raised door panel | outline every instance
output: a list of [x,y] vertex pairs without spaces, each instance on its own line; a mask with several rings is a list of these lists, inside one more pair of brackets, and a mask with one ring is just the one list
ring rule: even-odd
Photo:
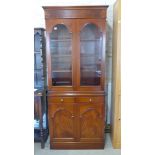
[[55,103],[49,103],[49,119],[50,131],[51,141],[55,142],[70,141],[74,141],[75,139],[75,110],[74,103],[66,102],[67,101],[72,101],[69,99],[64,99],[64,101],[59,101],[59,99],[53,97],[53,101],[55,101]]
[[74,76],[74,51],[74,46],[73,42],[74,38],[74,24],[73,20],[68,20],[58,19],[52,22],[50,21],[48,21],[47,36],[47,49],[48,57],[47,55],[48,69],[48,75],[49,89],[56,90],[73,90],[74,82],[75,84],[74,80],[73,76]]
[[79,103],[79,133],[80,141],[93,142],[99,142],[103,141],[104,135],[104,110],[103,103],[87,102],[89,103]]
[[78,65],[77,66],[78,73],[78,77],[77,81],[79,90],[101,90],[103,89],[104,79],[104,60],[105,54],[104,56],[105,49],[105,45],[104,43],[105,39],[105,35],[104,31],[105,29],[105,25],[103,20],[93,19],[88,19],[84,20],[80,19],[78,21],[77,19],[78,31],[79,35],[77,36],[79,45],[78,49],[78,57],[80,61]]

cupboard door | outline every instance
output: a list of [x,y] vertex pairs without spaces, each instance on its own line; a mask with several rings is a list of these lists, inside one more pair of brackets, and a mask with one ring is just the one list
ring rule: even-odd
[[99,142],[103,141],[104,133],[104,110],[103,103],[99,103],[89,102],[87,103],[79,103],[79,128],[80,134],[79,132],[80,141],[85,141],[92,142],[96,141]]
[[[49,103],[49,121],[50,129],[51,141],[74,141],[75,137],[75,110],[74,103],[70,102],[74,99],[70,98],[66,98],[60,99],[61,98],[52,97],[52,99],[48,99]],[[51,102],[52,100],[52,104]]]

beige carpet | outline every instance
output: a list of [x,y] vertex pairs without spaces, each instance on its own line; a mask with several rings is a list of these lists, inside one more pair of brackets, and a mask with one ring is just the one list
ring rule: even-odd
[[43,149],[41,149],[40,143],[34,143],[34,155],[121,155],[121,150],[119,149],[113,149],[112,146],[110,138],[110,134],[106,134],[105,147],[105,149],[101,150],[50,150],[49,139],[47,141],[45,145],[45,148]]

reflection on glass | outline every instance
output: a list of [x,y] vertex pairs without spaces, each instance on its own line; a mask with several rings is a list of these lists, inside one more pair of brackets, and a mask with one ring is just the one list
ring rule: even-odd
[[92,24],[87,24],[82,30],[80,34],[80,72],[81,76],[80,80],[80,84],[83,86],[100,85],[101,73],[101,56],[102,42],[102,37],[101,33],[96,25]]
[[71,52],[72,49],[71,44],[71,35],[68,30],[66,26],[62,24],[55,25],[50,36],[50,44],[52,68],[52,85],[55,86],[59,86],[72,85],[72,77]]
[[37,32],[34,36],[34,50],[37,52],[41,51],[40,50],[40,34],[38,33]]
[[43,76],[41,65],[42,65],[41,58],[41,54],[40,50],[41,46],[40,38],[41,38],[40,34],[37,32],[34,36],[34,87],[37,88],[41,88],[43,86],[43,82],[42,77]]

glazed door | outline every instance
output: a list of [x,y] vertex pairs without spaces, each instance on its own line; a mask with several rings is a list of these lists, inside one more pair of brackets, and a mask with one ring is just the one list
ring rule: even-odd
[[80,62],[77,66],[78,73],[78,77],[77,81],[79,90],[102,90],[103,88],[104,78],[104,61],[105,57],[104,52],[105,48],[105,33],[104,35],[105,27],[104,22],[103,20],[91,19],[79,19],[78,21],[77,19],[78,33],[78,41],[79,45],[78,50],[78,57]]
[[65,19],[58,19],[56,20],[49,20],[47,23],[47,49],[48,57],[47,55],[48,69],[48,83],[49,89],[56,90],[73,90],[73,86],[75,85],[74,78],[74,56],[74,43],[73,45],[74,39],[74,24],[73,20]]

